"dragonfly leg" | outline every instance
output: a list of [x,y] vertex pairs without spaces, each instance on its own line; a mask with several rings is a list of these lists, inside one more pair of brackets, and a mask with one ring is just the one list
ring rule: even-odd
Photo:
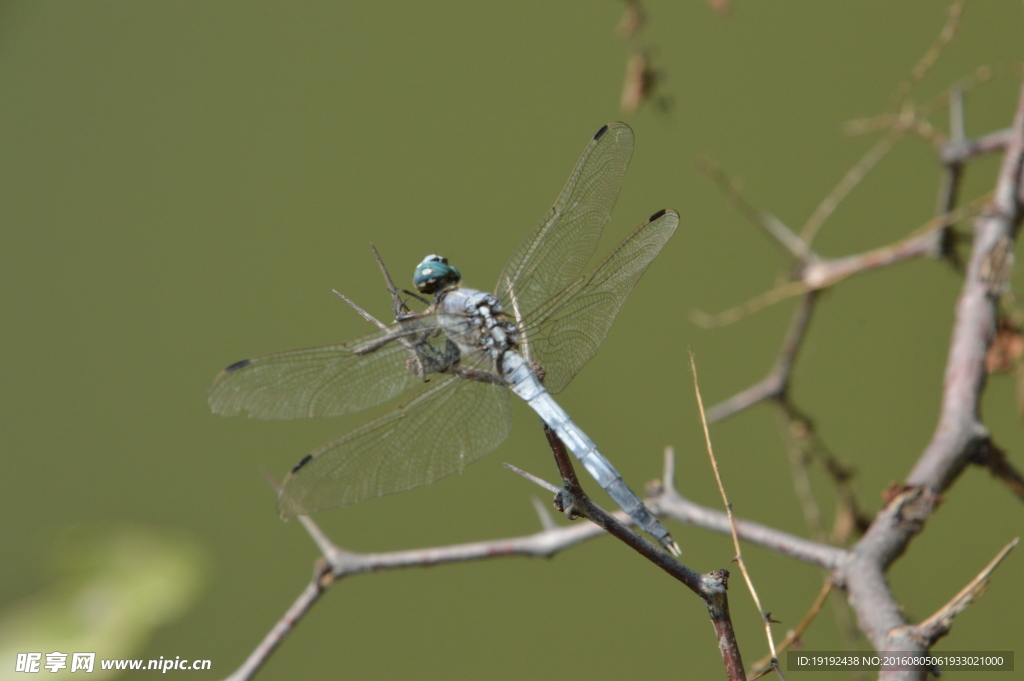
[[400,289],[396,288],[388,270],[374,244],[371,243],[371,248],[385,281],[387,289],[392,298],[393,310],[396,320],[403,316],[411,313],[405,301],[401,300],[399,293],[404,293],[411,296],[425,305],[430,305],[430,301],[413,292],[406,289]]
[[457,365],[452,365],[441,371],[444,373],[448,373],[459,376],[466,379],[502,386],[507,385],[505,380],[498,374],[483,370]]
[[543,385],[543,383],[547,373],[546,370],[541,363],[535,361],[530,364],[531,371]]
[[412,373],[417,375],[424,383],[430,380],[426,378],[426,371],[418,355],[412,354],[406,359],[406,368]]
[[409,349],[411,355],[407,367],[425,379],[425,374],[443,372],[460,361],[460,353],[458,347],[450,341],[446,341],[446,346],[444,351],[424,340],[416,343],[410,344]]
[[396,322],[406,322],[421,319],[433,314],[433,310],[426,310],[419,312],[411,312],[407,314],[401,314],[396,317]]
[[406,294],[414,298],[425,305],[431,305],[431,301],[421,296],[417,293],[404,288],[402,289],[398,289],[399,292]]

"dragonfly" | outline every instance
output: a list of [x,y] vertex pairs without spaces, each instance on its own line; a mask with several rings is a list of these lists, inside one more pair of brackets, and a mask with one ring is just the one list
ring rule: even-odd
[[526,401],[624,511],[665,548],[678,556],[678,545],[587,435],[553,399],[595,354],[629,293],[676,229],[680,218],[674,210],[660,210],[645,221],[590,273],[583,274],[613,209],[634,145],[634,134],[626,123],[614,122],[603,127],[592,137],[555,203],[505,264],[492,294],[461,286],[461,272],[440,255],[428,255],[417,267],[412,281],[419,293],[434,296],[422,311],[412,313],[394,290],[395,324],[345,343],[277,353],[239,361],[222,370],[208,391],[208,405],[214,413],[232,417],[244,412],[256,419],[283,419],[340,416],[384,403],[409,390],[417,390],[409,400],[306,455],[285,477],[277,502],[281,517],[293,517],[427,485],[457,472],[499,446],[512,429],[511,393]]

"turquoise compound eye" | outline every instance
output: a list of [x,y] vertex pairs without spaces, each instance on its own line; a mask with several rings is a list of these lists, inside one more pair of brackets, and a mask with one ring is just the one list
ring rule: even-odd
[[455,267],[449,265],[444,257],[436,255],[429,255],[418,265],[414,273],[413,282],[417,290],[423,293],[431,294],[457,283],[461,280],[461,275]]

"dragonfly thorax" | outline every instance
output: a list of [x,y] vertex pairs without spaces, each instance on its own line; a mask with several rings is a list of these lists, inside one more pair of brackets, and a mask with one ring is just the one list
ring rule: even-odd
[[463,356],[482,350],[489,354],[498,366],[505,351],[518,347],[518,327],[503,313],[500,301],[493,294],[466,288],[449,288],[438,295],[434,305],[439,321],[448,338],[457,345]]

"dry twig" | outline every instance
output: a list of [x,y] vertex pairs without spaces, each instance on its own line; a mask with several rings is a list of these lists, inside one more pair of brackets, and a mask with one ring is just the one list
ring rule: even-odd
[[735,558],[751,595],[763,621],[771,657],[771,666],[780,678],[784,678],[778,663],[777,654],[771,629],[772,620],[771,613],[764,610],[757,592],[742,555],[736,523],[732,511],[732,505],[725,490],[718,464],[713,451],[707,420],[700,391],[694,356],[691,348],[689,353],[692,376],[708,455],[725,508],[728,519],[735,552]]

